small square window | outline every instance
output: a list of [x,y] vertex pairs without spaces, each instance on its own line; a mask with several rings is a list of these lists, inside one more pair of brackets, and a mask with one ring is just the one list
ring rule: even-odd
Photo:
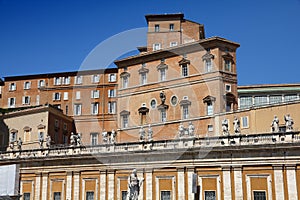
[[160,27],[159,24],[155,24],[155,29],[154,30],[155,32],[159,32],[160,31]]
[[266,192],[264,191],[253,191],[253,199],[256,200],[266,200]]
[[171,200],[171,191],[161,191],[161,200]]
[[24,84],[24,89],[26,90],[30,89],[31,85],[32,84],[28,81],[27,80]]
[[91,93],[91,98],[96,99],[94,98],[99,98],[100,97],[100,93],[99,90],[92,90]]
[[214,191],[204,191],[204,194],[205,198],[203,199],[208,200],[216,200],[216,192]]
[[208,125],[208,132],[212,132],[213,130],[213,125]]
[[23,195],[23,199],[26,200],[30,200],[30,193],[24,193]]
[[227,92],[231,92],[231,85],[229,84],[225,84],[225,91]]
[[172,31],[174,31],[174,24],[170,24],[169,26],[169,30]]
[[53,197],[54,200],[61,200],[61,192],[54,192]]
[[173,47],[178,45],[178,43],[176,42],[171,42],[170,45],[170,47]]
[[115,82],[116,80],[116,74],[109,74],[109,82]]
[[161,48],[161,44],[160,43],[157,43],[153,44],[153,49],[154,51],[162,49]]
[[16,89],[16,83],[10,83],[9,87],[9,91],[15,91]]
[[245,116],[241,118],[242,124],[242,128],[249,128],[249,123],[248,116]]

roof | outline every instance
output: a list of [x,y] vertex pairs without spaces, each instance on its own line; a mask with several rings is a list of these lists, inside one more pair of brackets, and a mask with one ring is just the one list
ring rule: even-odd
[[184,14],[182,13],[167,13],[163,14],[149,14],[145,15],[145,17],[147,21],[147,22],[149,21],[153,21],[151,20],[157,21],[169,19],[177,19],[182,20],[184,18]]
[[260,93],[265,92],[263,93],[279,91],[284,92],[293,92],[300,91],[300,83],[294,83],[292,84],[262,84],[254,85],[238,86],[238,93],[240,94],[245,93],[243,94],[250,93]]

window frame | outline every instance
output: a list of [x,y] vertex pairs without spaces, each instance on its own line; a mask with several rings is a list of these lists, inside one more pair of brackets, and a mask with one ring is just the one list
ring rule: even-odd
[[94,115],[98,115],[99,113],[99,102],[94,102],[92,103],[91,104],[91,114]]
[[[116,82],[117,81],[116,78],[117,78],[115,73],[112,73],[108,75],[109,79],[108,77],[108,82]],[[115,78],[112,78],[113,77]]]
[[122,128],[128,128],[129,126],[129,115],[123,115],[121,116],[122,120]]
[[153,46],[153,51],[156,51],[161,50],[161,43],[154,43]]
[[154,32],[160,32],[160,25],[159,24],[155,24],[154,27]]
[[90,135],[90,144],[93,146],[98,145],[98,141],[99,133],[97,132],[91,132]]
[[175,26],[174,23],[170,23],[169,26],[169,30],[170,32],[174,31]]
[[[16,97],[9,97],[8,100],[8,107],[10,108],[14,108],[16,105]],[[13,99],[13,104],[11,104],[11,100]]]
[[17,86],[15,82],[11,83],[9,85],[9,91],[16,91]]
[[31,82],[29,81],[25,81],[24,84],[24,88],[22,89],[27,90],[31,89]]
[[160,112],[160,122],[166,122],[167,120],[167,114],[166,109],[161,109]]
[[186,63],[185,63],[181,65],[181,75],[182,77],[186,77],[189,76],[188,64]]
[[80,104],[74,104],[73,113],[74,116],[78,116],[82,115],[82,104],[78,103]]

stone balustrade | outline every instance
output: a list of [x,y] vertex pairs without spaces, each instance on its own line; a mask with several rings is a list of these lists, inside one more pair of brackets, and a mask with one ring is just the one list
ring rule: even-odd
[[15,151],[10,151],[0,152],[0,161],[6,160],[31,158],[56,157],[74,156],[111,153],[134,152],[139,152],[156,151],[169,149],[171,150],[175,149],[200,148],[206,148],[237,146],[263,145],[268,144],[268,145],[277,144],[275,145],[286,143],[300,143],[300,132],[284,132],[260,134],[242,135],[232,135],[216,137],[194,137],[188,136],[184,138],[169,140],[165,140],[146,142],[117,143],[115,144],[104,144],[92,146],[70,146],[51,148],[38,149]]

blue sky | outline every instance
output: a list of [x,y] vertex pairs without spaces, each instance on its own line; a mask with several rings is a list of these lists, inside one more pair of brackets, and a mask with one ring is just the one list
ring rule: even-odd
[[268,83],[300,83],[300,52],[298,46],[300,42],[300,0],[268,0],[260,1],[256,0],[246,1],[239,0],[215,1],[187,0],[122,0],[118,1],[90,0],[0,0],[0,77],[15,75],[33,74],[62,71],[74,71],[79,69],[86,56],[101,42],[121,32],[146,26],[144,14],[171,13],[183,12],[186,18],[205,25],[206,37],[217,36],[223,37],[242,44],[237,53],[238,80],[240,85]]

